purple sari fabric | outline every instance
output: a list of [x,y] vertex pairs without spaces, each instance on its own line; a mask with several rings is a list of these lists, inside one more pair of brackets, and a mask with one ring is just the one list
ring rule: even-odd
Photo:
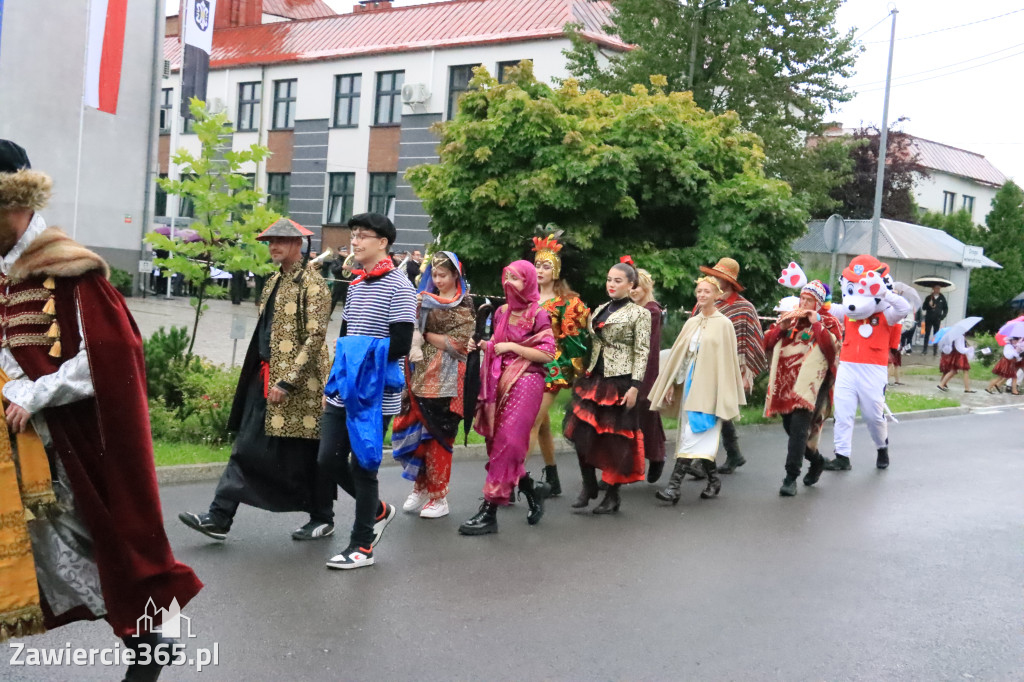
[[[548,313],[537,305],[536,276],[533,265],[523,260],[511,264],[526,281],[524,291],[509,299],[513,309],[525,311],[517,322],[511,322],[511,312],[508,306],[502,306],[495,314],[495,333],[485,352],[481,373],[481,401],[478,405],[476,428],[485,437],[488,456],[487,477],[483,490],[485,501],[499,505],[507,505],[513,489],[525,473],[524,462],[528,451],[531,428],[539,411],[544,391],[544,364],[531,362],[515,353],[494,354],[495,343],[510,342],[554,354],[556,347]],[[517,267],[521,263],[527,267]]]

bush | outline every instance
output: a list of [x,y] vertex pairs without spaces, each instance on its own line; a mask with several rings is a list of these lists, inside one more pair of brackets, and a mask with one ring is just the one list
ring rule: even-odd
[[133,295],[133,276],[128,272],[119,268],[112,267],[110,273],[109,281],[124,297],[129,297]]
[[[993,334],[983,333],[976,333],[970,342],[976,347],[975,356],[975,360],[986,367],[990,367],[1002,357],[1003,348],[998,343]],[[987,356],[981,352],[983,348],[989,348],[991,352]]]
[[168,333],[161,327],[144,343],[151,426],[154,438],[182,442],[216,445],[231,442],[231,435],[226,427],[241,369],[221,367],[187,355],[189,337],[185,327],[173,327]]

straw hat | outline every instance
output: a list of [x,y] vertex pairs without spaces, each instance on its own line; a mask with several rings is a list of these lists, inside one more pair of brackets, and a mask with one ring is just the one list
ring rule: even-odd
[[716,277],[732,285],[737,291],[741,292],[746,288],[738,282],[738,276],[740,271],[740,267],[737,261],[731,258],[726,257],[720,259],[718,263],[713,267],[699,266],[702,273]]

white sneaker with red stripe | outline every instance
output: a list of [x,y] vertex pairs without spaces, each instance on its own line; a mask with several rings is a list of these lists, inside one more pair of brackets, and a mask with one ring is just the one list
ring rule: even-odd
[[403,505],[403,512],[414,512],[420,510],[429,500],[429,495],[426,490],[419,491],[414,489],[407,498]]
[[449,506],[446,498],[439,498],[441,499],[431,500],[424,506],[419,515],[422,518],[440,518],[449,515]]
[[343,552],[331,558],[326,564],[327,568],[347,570],[372,565],[374,561],[372,548],[350,547]]

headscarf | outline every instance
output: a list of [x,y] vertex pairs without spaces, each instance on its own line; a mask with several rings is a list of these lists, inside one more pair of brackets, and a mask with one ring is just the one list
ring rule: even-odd
[[[440,251],[433,255],[421,274],[418,290],[420,297],[419,327],[421,331],[425,328],[427,316],[431,310],[437,309],[448,310],[459,306],[470,290],[470,286],[464,275],[464,270],[456,254],[450,251]],[[454,264],[457,271],[456,280],[456,294],[450,299],[446,299],[439,296],[438,291],[432,280],[432,270],[435,262],[441,263],[444,259]]]
[[[516,312],[523,311],[523,318],[532,320],[538,309],[540,296],[536,269],[533,264],[525,260],[517,260],[504,268],[502,274],[502,284],[509,312]],[[494,338],[501,340],[506,340],[510,315],[496,316],[496,326],[494,330]],[[522,289],[517,289],[512,286],[508,280],[509,272],[514,272],[523,283]]]

